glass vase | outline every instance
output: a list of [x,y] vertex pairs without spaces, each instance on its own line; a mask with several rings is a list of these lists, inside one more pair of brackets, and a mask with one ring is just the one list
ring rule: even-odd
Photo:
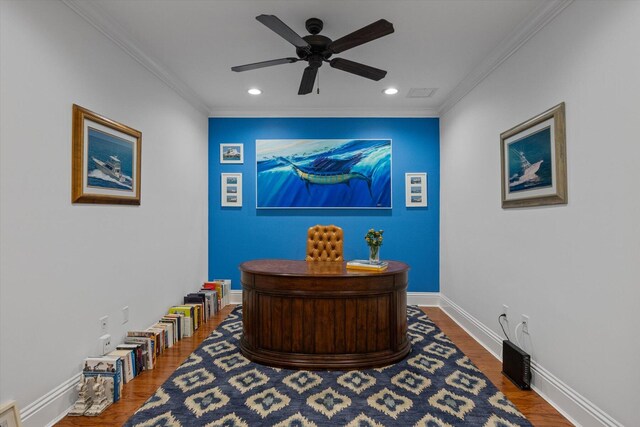
[[379,264],[380,260],[379,258],[379,254],[380,246],[369,246],[369,262],[372,264]]

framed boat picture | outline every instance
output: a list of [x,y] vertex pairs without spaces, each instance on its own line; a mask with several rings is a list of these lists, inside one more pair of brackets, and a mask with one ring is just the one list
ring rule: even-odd
[[258,209],[298,209],[321,208],[346,209],[392,209],[391,186],[391,139],[272,139],[270,140],[256,140],[256,168],[257,190],[256,205]]
[[221,173],[221,207],[242,207],[242,173]]
[[405,203],[406,207],[427,207],[427,173],[405,173]]
[[242,164],[244,161],[244,153],[243,144],[239,143],[221,143],[220,146],[220,164]]
[[502,208],[511,208],[560,204],[567,204],[566,142],[565,131],[565,105],[562,103],[502,133],[500,137],[501,153],[501,174]]
[[134,129],[74,104],[72,122],[72,203],[125,204],[140,205],[140,175],[142,133]]

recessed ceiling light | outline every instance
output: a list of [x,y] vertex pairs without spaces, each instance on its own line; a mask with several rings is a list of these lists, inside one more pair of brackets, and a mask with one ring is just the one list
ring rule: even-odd
[[391,87],[384,90],[383,93],[389,95],[394,95],[398,93],[398,89]]
[[255,88],[252,88],[248,90],[248,93],[252,95],[259,95],[263,92],[259,89]]

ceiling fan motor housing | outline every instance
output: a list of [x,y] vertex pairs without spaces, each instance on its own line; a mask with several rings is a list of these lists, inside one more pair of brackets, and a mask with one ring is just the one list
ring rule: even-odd
[[333,54],[328,50],[328,46],[331,44],[332,40],[324,35],[309,35],[302,37],[310,46],[309,51],[299,48],[296,49],[296,52],[299,58],[306,60],[315,56],[320,57],[320,61],[328,59]]
[[323,28],[323,21],[318,18],[310,18],[305,22],[305,26],[307,30],[310,34],[318,34]]

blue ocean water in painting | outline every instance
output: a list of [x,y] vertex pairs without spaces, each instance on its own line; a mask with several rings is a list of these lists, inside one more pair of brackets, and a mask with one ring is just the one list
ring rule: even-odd
[[543,188],[552,186],[551,139],[551,131],[550,127],[546,127],[521,139],[508,144],[509,193],[512,193],[529,190]]
[[256,140],[257,160],[257,208],[391,208],[391,140],[363,140]]
[[[132,191],[133,155],[133,144],[128,141],[110,134],[89,127],[88,132],[88,146],[87,185],[91,187],[107,188],[128,191]],[[118,159],[120,162],[123,180],[121,181],[99,169],[97,162],[94,159],[104,163],[109,162],[112,156]]]

